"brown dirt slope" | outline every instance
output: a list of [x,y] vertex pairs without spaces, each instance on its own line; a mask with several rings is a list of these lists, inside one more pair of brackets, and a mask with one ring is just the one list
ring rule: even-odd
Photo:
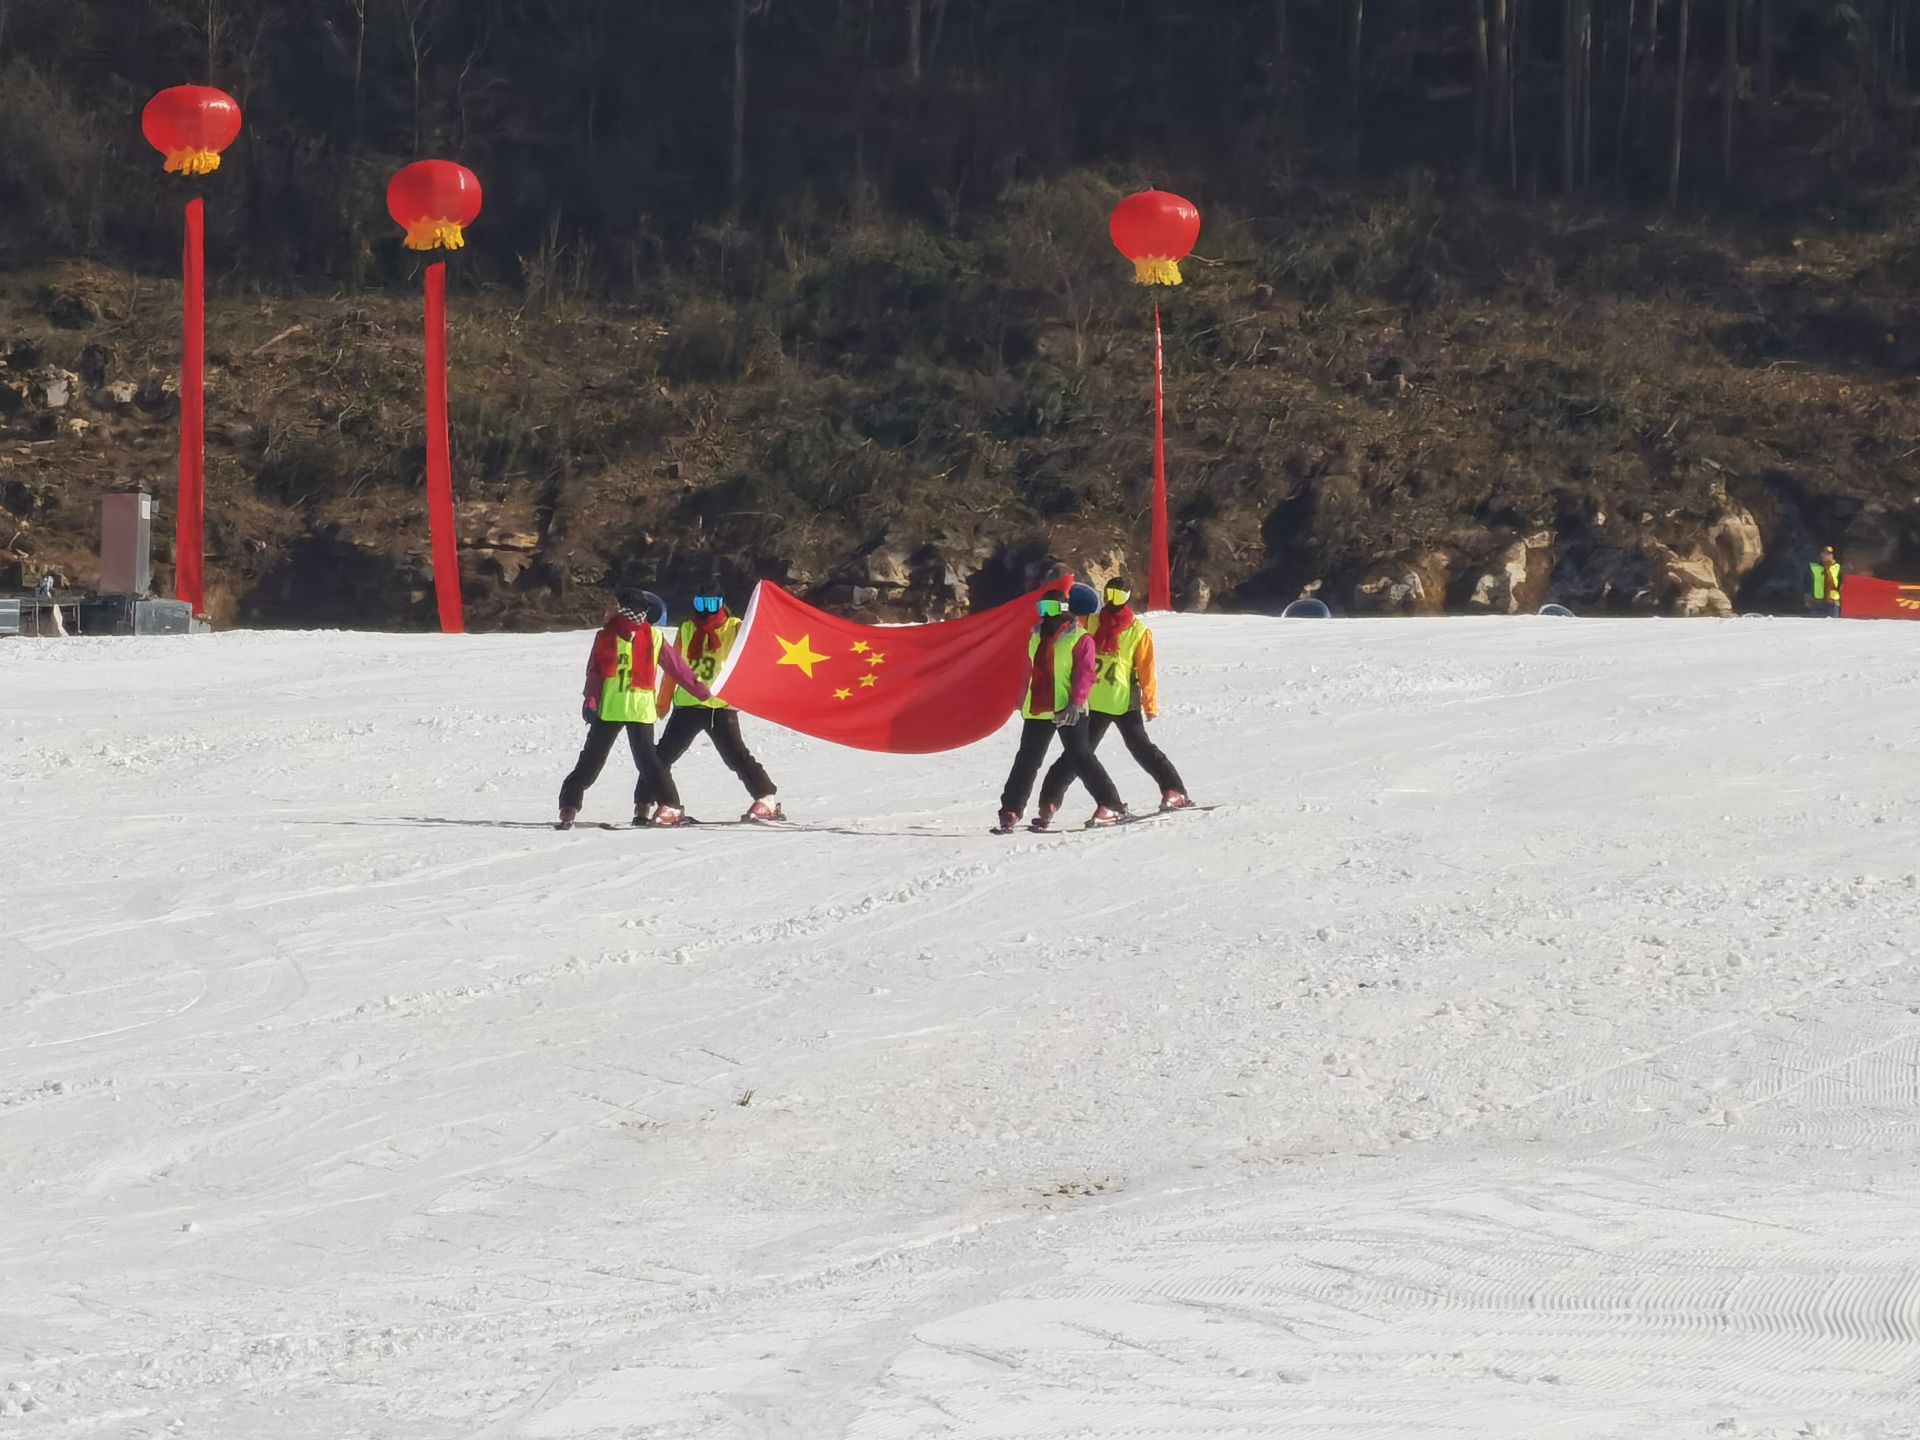
[[[1351,612],[1515,611],[1553,598],[1590,611],[1692,613],[1793,606],[1809,546],[1831,536],[1856,569],[1920,580],[1920,231],[1910,197],[1884,197],[1876,229],[1814,219],[1799,227],[1693,227],[1440,196],[1417,177],[1387,193],[1276,195],[1272,215],[1211,214],[1186,287],[1164,294],[1177,591],[1193,607],[1275,608],[1311,588]],[[588,301],[559,255],[530,266],[524,289],[454,290],[453,416],[464,591],[477,629],[575,624],[600,613],[609,577],[648,578],[682,595],[716,573],[736,589],[765,574],[833,604],[907,615],[1009,593],[1049,562],[1144,572],[1152,296],[1130,286],[1103,233],[1115,186],[1086,173],[1010,193],[992,225],[962,234],[882,220],[847,225],[820,251],[737,229],[704,232],[681,267],[627,306]],[[417,293],[272,294],[223,276],[209,264],[209,606],[221,623],[425,626],[433,620],[422,495]],[[99,493],[138,484],[172,507],[178,282],[75,261],[0,274],[0,589],[50,571],[90,584]]]

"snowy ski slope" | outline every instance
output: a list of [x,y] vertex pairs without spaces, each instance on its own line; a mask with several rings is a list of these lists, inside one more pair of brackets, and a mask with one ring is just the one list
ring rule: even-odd
[[[573,749],[585,635],[461,638],[294,634],[0,644],[0,803],[10,864],[0,897],[0,1436],[276,1437],[767,1437],[779,1440],[1151,1440],[1920,1436],[1920,626],[1806,622],[1295,622],[1190,617],[1161,626],[1165,745],[1213,811],[1095,834],[986,836],[1012,735],[948,756],[893,759],[832,750],[749,723],[791,813],[835,832],[546,830]],[[708,750],[680,772],[693,812],[730,819],[744,800]],[[624,820],[631,773],[622,754],[592,794],[586,819]],[[1151,791],[1115,743],[1108,760],[1137,804]]]

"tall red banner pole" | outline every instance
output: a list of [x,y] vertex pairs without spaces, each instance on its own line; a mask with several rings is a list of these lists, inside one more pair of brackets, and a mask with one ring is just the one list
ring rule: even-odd
[[202,199],[195,198],[186,203],[183,251],[183,330],[175,560],[175,593],[196,614],[204,613],[204,208]]
[[1164,432],[1164,363],[1160,312],[1157,304],[1154,309],[1154,428],[1153,501],[1148,609],[1158,611],[1171,610],[1171,593]]
[[426,485],[437,605],[443,634],[464,633],[451,472],[447,393],[445,263],[434,263],[425,272],[426,443],[427,464]]

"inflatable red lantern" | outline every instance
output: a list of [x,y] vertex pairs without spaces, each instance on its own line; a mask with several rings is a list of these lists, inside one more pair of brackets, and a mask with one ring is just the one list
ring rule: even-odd
[[482,206],[482,190],[476,175],[464,166],[444,160],[425,160],[408,165],[391,178],[386,197],[391,216],[406,230],[405,245],[412,250],[459,249],[464,246],[463,230],[477,218]]
[[[184,214],[182,354],[178,480],[176,500],[175,593],[199,614],[204,607],[204,203],[197,195],[187,201]],[[195,178],[210,175],[220,167],[222,153],[238,136],[242,121],[240,107],[228,94],[210,87],[187,85],[162,90],[149,101],[142,114],[142,134],[165,158],[166,172]]]
[[[1135,282],[1142,285],[1175,286],[1184,283],[1178,264],[1192,252],[1201,230],[1198,208],[1180,196],[1156,189],[1128,196],[1113,210],[1108,228],[1114,245],[1135,267]],[[1164,436],[1164,362],[1160,312],[1157,303],[1154,308],[1154,430],[1152,520],[1148,602],[1149,610],[1171,609],[1171,594]]]
[[1115,208],[1110,219],[1110,235],[1117,249],[1136,266],[1136,283],[1147,285],[1178,285],[1183,282],[1178,263],[1191,253],[1198,239],[1201,224],[1198,209],[1183,197],[1151,189],[1128,197]]
[[142,132],[153,147],[166,157],[165,171],[193,177],[208,175],[220,167],[222,153],[237,139],[242,123],[241,109],[232,97],[213,87],[185,85],[162,90],[149,101],[142,114]]
[[[437,608],[443,633],[462,633],[464,628],[452,485],[447,386],[446,264],[438,261],[425,270],[426,491]],[[464,231],[481,213],[481,185],[472,171],[450,161],[428,160],[411,163],[393,176],[387,190],[388,209],[406,232],[404,245],[416,251],[456,250],[464,247]]]

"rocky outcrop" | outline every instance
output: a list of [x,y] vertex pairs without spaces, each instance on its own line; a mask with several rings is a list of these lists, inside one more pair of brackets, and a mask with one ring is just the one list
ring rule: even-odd
[[1466,603],[1473,610],[1484,613],[1509,615],[1532,612],[1547,598],[1548,582],[1554,566],[1552,533],[1543,531],[1514,540],[1501,551],[1491,566],[1477,575]]
[[1352,602],[1353,613],[1371,615],[1436,615],[1444,611],[1453,561],[1445,552],[1433,550],[1376,566],[1355,586]]

